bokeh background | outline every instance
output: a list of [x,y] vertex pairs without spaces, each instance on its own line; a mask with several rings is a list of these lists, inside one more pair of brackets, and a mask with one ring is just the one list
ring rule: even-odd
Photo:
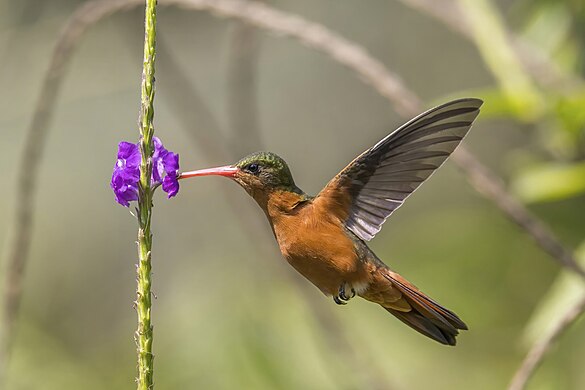
[[[381,258],[431,296],[458,313],[470,325],[455,348],[444,347],[416,333],[374,305],[356,300],[340,308],[300,277],[283,261],[260,209],[238,186],[222,178],[204,178],[183,183],[179,195],[168,202],[162,193],[156,193],[153,228],[155,382],[159,389],[500,389],[507,386],[531,344],[542,337],[568,306],[585,295],[581,286],[490,201],[479,195],[450,161],[391,218],[371,245]],[[136,314],[132,306],[135,293],[136,222],[128,210],[115,204],[109,182],[119,140],[137,141],[144,10],[139,7],[101,19],[84,34],[66,71],[45,145],[34,211],[34,228],[11,357],[4,386],[8,389],[120,389],[134,387]],[[269,1],[268,5],[322,24],[360,45],[396,73],[429,106],[455,97],[474,96],[486,99],[482,114],[465,142],[474,155],[504,179],[509,189],[569,247],[579,248],[585,236],[585,56],[585,7],[581,0],[449,1],[432,2],[444,16],[463,15],[450,27],[419,6],[430,2],[409,0],[342,1],[336,0],[308,1]],[[351,159],[405,121],[387,100],[336,61],[297,42],[202,12],[160,6],[154,128],[169,149],[180,153],[182,168],[187,170],[229,163],[258,148],[272,150],[287,159],[298,185],[313,195]],[[0,184],[0,239],[4,277],[18,193],[16,189],[25,138],[59,32],[82,0],[0,1]],[[563,335],[530,383],[529,389],[585,389],[585,335],[579,322]],[[520,61],[512,41],[528,46],[536,73]]]

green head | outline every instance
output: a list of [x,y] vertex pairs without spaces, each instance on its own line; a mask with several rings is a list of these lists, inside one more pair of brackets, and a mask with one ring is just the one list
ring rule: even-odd
[[289,168],[287,164],[282,158],[275,154],[270,152],[257,152],[244,157],[234,165],[241,171],[234,178],[245,188],[247,186],[260,187],[267,191],[276,189],[285,190],[296,190],[296,186]]

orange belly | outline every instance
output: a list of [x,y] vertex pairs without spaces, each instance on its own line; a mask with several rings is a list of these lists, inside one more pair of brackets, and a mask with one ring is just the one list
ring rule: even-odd
[[311,204],[296,215],[284,215],[272,221],[275,235],[282,253],[286,260],[300,273],[322,291],[325,295],[338,295],[339,287],[344,283],[348,283],[356,289],[366,288],[369,283],[370,274],[366,271],[366,266],[358,257],[353,241],[348,237],[341,224],[335,217],[324,213],[316,213]]

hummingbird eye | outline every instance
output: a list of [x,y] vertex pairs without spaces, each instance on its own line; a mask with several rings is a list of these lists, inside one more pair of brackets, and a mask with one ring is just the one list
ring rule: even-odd
[[255,163],[251,163],[253,164],[248,165],[247,170],[248,171],[253,174],[255,174],[259,172],[259,165]]

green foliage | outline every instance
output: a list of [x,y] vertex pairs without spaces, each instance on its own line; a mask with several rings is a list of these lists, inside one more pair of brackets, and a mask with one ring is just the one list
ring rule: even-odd
[[563,155],[571,159],[576,160],[585,159],[585,88],[581,88],[574,93],[559,97],[553,109],[553,113],[557,120],[556,131],[552,130],[554,143],[561,150]]
[[551,163],[532,166],[525,171],[518,174],[512,184],[512,188],[515,194],[523,200],[527,202],[556,201],[566,199],[585,194],[585,162],[570,164],[562,164],[551,162]]
[[[511,49],[512,40],[502,32],[503,25],[499,16],[495,10],[481,3],[482,12],[474,12],[476,24],[474,28],[477,45],[486,59],[485,63],[498,81],[498,86],[476,91],[487,103],[482,111],[482,118],[503,118],[524,123],[531,131],[533,142],[530,148],[523,148],[518,151],[529,164],[518,167],[512,172],[512,188],[515,194],[528,203],[558,201],[583,195],[585,190],[585,87],[581,78],[581,69],[577,58],[584,49],[580,39],[575,36],[579,22],[585,13],[582,5],[573,1],[543,1],[517,7],[522,12],[523,36],[540,50],[550,55],[549,71],[557,71],[556,82],[542,74],[538,88],[527,77],[525,71],[515,56],[516,52]],[[477,8],[477,4],[465,3],[469,11]]]
[[460,0],[473,32],[473,37],[477,47],[486,65],[495,78],[508,107],[515,117],[528,120],[534,118],[540,110],[543,103],[543,97],[533,81],[525,72],[510,39],[505,30],[503,18],[491,1],[487,0]]
[[[585,294],[585,286],[581,278],[571,273],[566,272],[562,272],[550,288],[531,317],[525,329],[523,339],[525,346],[530,346],[545,334],[549,333],[563,313],[582,299]],[[576,251],[580,264],[585,267],[585,242],[583,242]]]

